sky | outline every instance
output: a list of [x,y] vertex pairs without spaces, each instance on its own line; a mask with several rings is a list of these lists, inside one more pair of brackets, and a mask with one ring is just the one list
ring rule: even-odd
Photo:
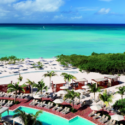
[[120,24],[125,23],[125,0],[0,0],[0,23],[116,23]]

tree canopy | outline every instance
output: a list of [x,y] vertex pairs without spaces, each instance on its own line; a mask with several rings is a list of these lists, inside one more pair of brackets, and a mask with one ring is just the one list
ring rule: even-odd
[[108,54],[100,53],[101,54],[95,53],[93,52],[90,56],[80,55],[72,54],[74,55],[58,55],[57,57],[57,61],[59,62],[63,65],[67,67],[68,67],[69,63],[70,64],[74,67],[80,68],[78,69],[82,72],[84,70],[88,71],[89,72],[97,72],[109,74],[113,74],[118,73],[118,74],[123,73],[125,73],[125,52],[123,53],[118,53],[114,54],[113,52],[113,54],[109,53]]

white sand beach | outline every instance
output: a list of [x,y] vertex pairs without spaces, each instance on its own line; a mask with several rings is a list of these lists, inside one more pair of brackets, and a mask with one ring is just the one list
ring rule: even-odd
[[[55,59],[44,59],[44,62],[42,62],[44,66],[44,69],[41,70],[33,68],[29,68],[32,66],[30,65],[26,65],[25,60],[23,65],[24,66],[19,69],[21,70],[20,73],[23,78],[22,82],[19,83],[22,84],[26,82],[28,78],[36,83],[42,79],[43,79],[46,85],[48,86],[49,84],[49,79],[47,76],[46,78],[42,75],[48,71],[55,71],[57,75],[57,76],[52,77],[53,84],[54,83],[65,83],[65,82],[62,76],[59,75],[63,72],[65,72],[74,75],[77,79],[86,78],[88,81],[88,83],[91,83],[91,79],[104,78],[104,76],[109,76],[111,75],[97,73],[91,72],[90,73],[84,72],[83,73],[78,70],[79,69],[67,68],[67,69],[62,67]],[[17,78],[19,77],[18,69],[13,69],[11,70],[7,68],[11,67],[15,67],[15,68],[19,65],[15,65],[9,66],[11,65],[5,65],[3,69],[3,66],[0,67],[1,74],[0,75],[0,84],[9,84],[12,80],[14,83],[18,82]],[[108,91],[117,91],[116,87],[125,85],[125,79],[124,75],[121,75],[120,78],[120,82],[121,80],[122,84],[115,86],[107,88]],[[41,59],[27,59],[31,62],[29,63],[35,63],[39,61]],[[120,98],[120,95],[116,94],[115,97],[116,98],[112,101],[114,102]],[[86,98],[80,101],[83,101],[92,97],[90,96],[93,96],[93,93],[91,93],[89,98]],[[96,98],[98,97],[98,93],[96,93]],[[27,69],[24,71],[22,71],[22,69]],[[52,62],[50,64],[50,61],[54,61]],[[15,72],[16,72],[17,70],[17,73],[12,73]]]

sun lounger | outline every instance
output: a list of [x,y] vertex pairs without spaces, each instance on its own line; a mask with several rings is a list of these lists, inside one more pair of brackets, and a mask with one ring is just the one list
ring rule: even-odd
[[44,103],[43,102],[39,102],[41,103],[38,103],[37,107],[42,107],[40,106]]
[[87,116],[91,117],[95,115],[95,111],[92,112]]
[[25,94],[23,94],[19,97],[22,99],[26,97]]
[[67,107],[66,107],[60,112],[63,113],[67,110]]
[[49,109],[53,107],[53,103],[51,103],[47,108]]
[[68,109],[63,113],[66,114],[70,112],[70,108],[66,108]]
[[73,103],[76,105],[77,105],[81,102],[78,100],[77,100]]
[[41,108],[42,107],[46,106],[45,101],[41,104]]
[[116,123],[115,119],[111,124],[111,125],[115,125]]
[[101,123],[104,123],[108,121],[108,117],[106,116],[105,118],[101,120]]
[[100,117],[100,113],[96,113],[98,114],[94,116],[93,119],[96,119]]
[[58,103],[57,105],[51,110],[56,110],[58,106]]
[[111,119],[106,123],[104,124],[107,125],[112,125],[110,124],[114,121]]
[[47,108],[48,108],[48,105],[49,107],[51,103],[50,102],[44,107]]
[[9,101],[3,106],[7,106],[11,101]]
[[35,100],[34,100],[28,105],[31,105],[35,103]]
[[104,115],[98,119],[98,120],[100,123],[103,119],[104,121],[105,115]]
[[56,111],[59,112],[64,108],[60,107],[59,108],[58,107]]
[[1,104],[2,106],[5,105],[5,104],[6,103],[4,99]]

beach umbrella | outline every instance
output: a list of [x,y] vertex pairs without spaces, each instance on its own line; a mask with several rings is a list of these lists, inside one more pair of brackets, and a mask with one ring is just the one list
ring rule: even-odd
[[62,99],[57,99],[52,102],[57,103],[59,104],[64,102],[64,100]]
[[26,63],[26,65],[32,65],[30,63]]
[[87,86],[82,86],[82,88],[89,89],[89,86],[85,85]]
[[68,89],[70,87],[66,86],[61,86],[60,89]]
[[7,68],[11,70],[15,68],[13,67],[9,67],[10,68]]
[[119,121],[124,120],[124,117],[121,115],[116,115],[118,114],[114,115],[111,115],[111,119]]
[[103,108],[99,105],[93,105],[89,107],[91,108],[91,109],[95,111],[101,110]]
[[85,91],[81,89],[77,89],[79,90],[73,90],[76,92],[83,93]]
[[13,118],[13,123],[14,125],[16,121],[18,123],[24,125],[24,123],[22,119],[21,120],[20,116]]
[[17,66],[18,68],[23,67],[23,65],[19,65]]
[[60,94],[67,94],[67,91],[63,90],[61,90],[55,93],[59,95]]

